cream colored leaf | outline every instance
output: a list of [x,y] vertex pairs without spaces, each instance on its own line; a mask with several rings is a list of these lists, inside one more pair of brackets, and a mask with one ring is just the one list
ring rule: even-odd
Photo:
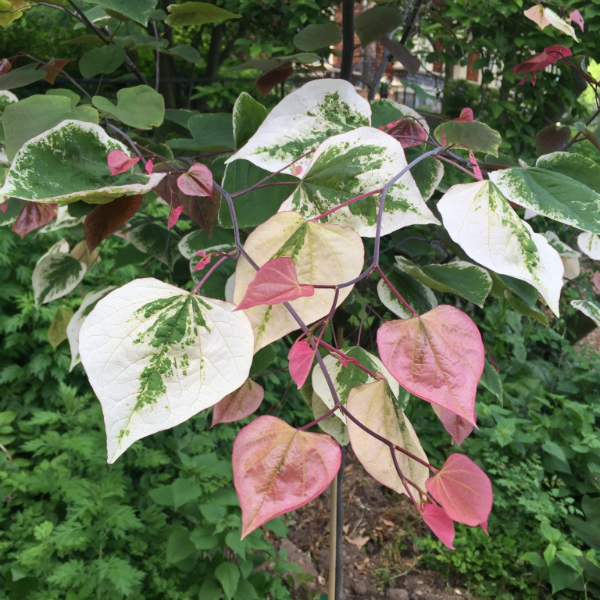
[[578,236],[577,243],[580,250],[590,258],[597,261],[600,261],[600,235],[588,232],[583,232]]
[[[275,257],[290,256],[294,262],[300,284],[333,285],[347,282],[358,276],[362,270],[364,259],[364,247],[361,239],[353,229],[339,225],[308,221],[294,211],[277,214],[258,227],[248,236],[244,248],[259,267]],[[283,304],[252,307],[244,311],[252,324],[255,337],[255,351],[299,328],[298,324]],[[301,298],[290,303],[305,323],[309,324],[327,315],[333,303],[334,291],[327,289],[316,289],[314,296]],[[249,283],[254,279],[256,271],[242,255],[236,267],[233,301],[238,305],[245,296]],[[338,298],[338,305],[349,295],[352,285],[341,289]]]
[[243,312],[233,312],[234,304],[198,296],[152,278],[135,280],[102,298],[84,322],[80,332],[80,349],[81,359],[91,384],[102,405],[107,435],[108,462],[112,463],[134,442],[149,435],[175,426],[214,404],[241,386],[248,377],[253,355],[253,336],[250,322]]

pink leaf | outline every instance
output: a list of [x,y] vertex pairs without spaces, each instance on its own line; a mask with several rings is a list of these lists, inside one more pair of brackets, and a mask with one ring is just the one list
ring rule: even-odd
[[210,264],[211,260],[211,255],[206,255],[208,254],[204,251],[197,251],[196,254],[201,257],[201,259],[196,265],[194,269],[196,271],[203,270],[206,265]]
[[580,28],[583,33],[584,31],[584,19],[580,12],[577,10],[575,10],[570,13],[570,19],[577,24]]
[[108,153],[107,161],[110,172],[112,176],[124,173],[135,165],[140,159],[139,157],[131,158],[124,152],[119,150],[114,150]]
[[484,348],[478,328],[464,312],[447,305],[441,305],[421,316],[384,323],[378,330],[377,342],[381,359],[394,378],[405,388],[415,395],[459,415],[469,422],[475,424],[475,400],[478,381],[484,369]]
[[315,355],[316,349],[311,348],[310,344],[304,339],[295,341],[290,350],[288,355],[289,365],[289,371],[293,380],[300,389],[303,386],[311,370]]
[[148,160],[145,165],[145,170],[148,175],[152,174],[154,166],[153,161],[154,160]]
[[473,461],[463,454],[452,454],[446,461],[443,467],[432,477],[426,481],[426,489],[432,496],[444,509],[449,517],[454,521],[475,527],[487,523],[493,502],[493,496],[491,482],[487,476]]
[[12,227],[12,231],[16,233],[22,238],[29,233],[51,222],[57,215],[57,204],[51,204],[32,202],[26,202],[16,219]]
[[8,205],[7,201],[3,201],[2,205],[1,203],[0,206],[0,210],[3,214],[6,213],[6,212]]
[[291,175],[295,177],[299,177],[301,174],[303,170],[303,166],[301,165],[295,165],[291,167],[290,171]]
[[456,444],[460,446],[465,439],[471,434],[474,428],[473,425],[461,417],[445,409],[443,409],[435,405],[432,405],[435,413],[446,430]]
[[480,168],[473,152],[469,149],[469,160],[474,166],[474,173],[475,177],[479,180],[483,180],[483,176],[481,172]]
[[261,416],[242,429],[234,442],[232,459],[234,483],[242,511],[242,538],[269,520],[305,505],[323,492],[338,472],[341,462],[341,452],[339,447],[329,435],[312,433],[296,430],[280,419],[270,416]]
[[171,209],[169,213],[167,226],[169,230],[176,225],[183,210],[183,205],[180,205]]
[[555,63],[562,58],[572,56],[572,52],[567,47],[559,45],[555,45],[550,47],[545,48],[543,52],[533,57],[522,63],[516,65],[513,69],[513,74],[517,74],[535,72],[543,70],[550,65]]
[[415,119],[407,118],[401,118],[396,121],[391,123],[384,127],[385,132],[400,142],[403,148],[409,148],[421,145],[423,143],[427,140],[427,132]]
[[551,23],[544,17],[544,8],[541,4],[537,4],[524,11],[524,15],[528,18],[535,22],[542,30]]
[[196,163],[189,168],[188,172],[178,177],[177,184],[180,190],[185,194],[192,196],[205,197],[207,196],[214,200],[213,193],[213,177],[209,168],[202,164]]
[[454,550],[453,542],[455,534],[455,530],[453,521],[448,516],[444,510],[435,504],[429,503],[423,508],[422,515],[425,522],[436,536],[450,549]]
[[600,272],[596,272],[594,275],[593,279],[594,285],[596,289],[598,294],[600,294]]
[[253,414],[260,406],[264,398],[264,388],[248,378],[242,386],[232,393],[227,395],[214,406],[212,422],[211,428],[220,423],[229,423],[241,420]]
[[473,112],[471,108],[463,108],[459,117],[459,118],[453,120],[456,122],[467,122],[471,123],[474,119]]
[[300,285],[298,281],[295,267],[291,257],[281,257],[269,261],[261,267],[248,286],[246,293],[241,303],[237,306],[236,311],[262,305],[272,305],[294,300],[301,297],[309,297],[314,295],[314,287],[310,285]]

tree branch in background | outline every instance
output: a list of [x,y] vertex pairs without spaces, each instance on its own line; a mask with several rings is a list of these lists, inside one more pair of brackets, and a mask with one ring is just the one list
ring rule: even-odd
[[342,49],[342,60],[340,72],[340,78],[349,81],[352,75],[354,54],[354,0],[343,0],[342,9],[343,48]]

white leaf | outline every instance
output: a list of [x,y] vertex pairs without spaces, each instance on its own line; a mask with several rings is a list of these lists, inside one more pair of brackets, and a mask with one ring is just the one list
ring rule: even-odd
[[64,296],[73,291],[82,280],[87,270],[87,266],[69,255],[55,250],[41,258],[36,265],[32,275],[32,285],[34,293],[35,304],[38,308],[42,305]]
[[99,300],[116,287],[110,286],[102,290],[86,294],[79,308],[74,314],[67,327],[67,337],[69,342],[71,357],[71,361],[69,371],[71,372],[75,366],[81,362],[79,350],[79,335],[82,324],[97,302]]
[[548,22],[552,26],[571,37],[576,41],[578,41],[573,27],[560,18],[558,14],[551,9],[546,6],[543,11],[543,16]]
[[483,266],[501,274],[510,276],[527,282],[539,291],[555,314],[559,313],[559,300],[564,269],[560,256],[542,235],[534,233],[529,225],[518,217],[498,188],[490,181],[453,185],[437,204],[445,226],[452,239],[461,246],[470,257]]
[[578,246],[582,252],[592,259],[600,261],[600,235],[588,232],[584,232],[579,235],[577,240]]
[[[275,215],[258,227],[248,236],[244,248],[259,267],[274,258],[285,256],[291,257],[295,265],[300,284],[323,285],[334,285],[347,282],[360,275],[364,260],[364,247],[361,239],[353,229],[339,225],[308,221],[295,212],[284,212]],[[255,351],[301,327],[283,304],[269,306],[256,306],[245,310],[252,324],[255,335]],[[315,289],[314,296],[299,298],[290,303],[305,323],[309,324],[327,315],[333,303],[334,291],[329,289]],[[257,273],[242,255],[237,262],[234,290],[234,303],[239,304],[244,297],[249,284]],[[353,286],[347,286],[339,290],[338,305],[348,296]]]
[[80,349],[81,359],[91,384],[102,405],[107,435],[108,462],[112,463],[135,441],[159,431],[174,427],[214,404],[241,386],[248,377],[253,355],[253,336],[250,322],[243,312],[232,312],[235,307],[229,303],[197,296],[152,278],[135,280],[109,294],[99,301],[83,324],[80,334]]
[[[270,113],[250,140],[237,153],[227,160],[225,164],[243,158],[262,168],[272,172],[282,169],[305,153],[316,148],[319,144],[330,136],[362,126],[370,124],[371,110],[368,102],[357,93],[353,85],[340,79],[327,79],[310,82],[285,97]],[[295,163],[294,167],[300,167],[304,170],[311,157],[306,157]],[[283,173],[291,173],[290,169],[285,169]]]
[[[306,169],[300,174],[301,183],[291,196],[281,205],[280,212],[292,210],[298,212],[307,218],[313,218],[350,199],[383,187],[408,164],[401,143],[380,130],[370,127],[362,127],[352,131],[331,137],[318,147]],[[382,224],[382,236],[402,228],[417,224],[440,223],[427,207],[411,174],[407,172],[387,193]],[[323,218],[323,222],[330,222],[351,226],[361,237],[375,237],[380,194],[376,194],[353,203]]]

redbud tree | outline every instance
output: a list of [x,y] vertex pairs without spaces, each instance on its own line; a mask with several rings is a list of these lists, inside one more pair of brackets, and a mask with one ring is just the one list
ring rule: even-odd
[[[110,464],[139,439],[181,424],[203,410],[213,409],[213,425],[245,419],[259,409],[265,390],[249,375],[255,353],[288,335],[293,340],[288,355],[290,376],[308,399],[316,419],[296,429],[283,416],[259,416],[242,428],[233,445],[234,482],[242,511],[242,535],[313,500],[330,484],[341,466],[341,445],[350,444],[358,460],[377,481],[408,498],[441,541],[452,549],[455,522],[486,529],[493,502],[491,481],[472,459],[457,451],[442,465],[431,464],[402,408],[410,395],[429,403],[457,446],[476,428],[476,387],[485,370],[494,375],[478,328],[467,313],[453,305],[438,305],[432,290],[453,294],[482,308],[492,290],[540,316],[536,301],[558,316],[561,288],[577,278],[579,253],[551,233],[536,233],[522,215],[521,208],[580,231],[578,248],[591,259],[600,260],[600,165],[574,150],[583,138],[599,144],[588,128],[574,135],[552,127],[542,135],[547,150],[534,163],[509,163],[498,157],[503,135],[476,119],[468,106],[456,120],[442,119],[435,129],[415,110],[388,99],[367,100],[350,81],[302,67],[320,62],[310,51],[336,45],[343,35],[336,24],[308,26],[295,37],[300,54],[269,60],[255,87],[265,95],[297,69],[312,76],[286,96],[269,112],[247,92],[237,97],[232,115],[166,108],[160,89],[160,53],[194,62],[198,51],[188,45],[172,46],[170,32],[244,17],[214,5],[191,1],[156,11],[155,0],[124,3],[96,0],[106,18],[138,24],[138,37],[119,38],[98,16],[71,3],[0,2],[0,24],[7,26],[26,10],[62,10],[80,22],[98,39],[78,63],[83,77],[106,76],[125,65],[139,81],[121,87],[114,98],[85,90],[69,73],[65,61],[43,59],[23,53],[0,62],[2,221],[20,235],[65,228],[80,232],[81,243],[72,250],[65,239],[49,248],[35,267],[32,284],[37,307],[74,293],[98,259],[98,249],[110,235],[119,235],[139,249],[156,252],[166,278],[181,255],[190,262],[192,283],[185,289],[142,274],[120,288],[88,289],[77,312],[64,323],[74,366],[81,362],[103,409]],[[597,91],[598,85],[569,47],[586,27],[578,11],[561,15],[543,3],[524,10],[533,27],[551,28],[557,41],[514,69],[522,85],[543,84],[552,65],[574,70]],[[337,310],[359,282],[376,277],[378,298],[395,319],[378,323],[377,354],[325,340]],[[399,255],[392,272],[380,266],[390,234],[411,226],[441,232],[457,252],[453,262],[418,265]],[[356,29],[363,46],[390,32],[389,7],[374,7],[357,18]],[[129,54],[132,44],[156,53],[156,74],[152,87]],[[222,286],[222,300],[202,293],[212,278],[229,265],[234,271]],[[44,78],[54,86],[48,93],[22,98],[11,91]],[[600,324],[600,305],[584,295],[572,305]],[[188,137],[155,137],[166,120],[187,131]],[[440,187],[446,170],[452,168],[469,182]],[[151,205],[161,217],[155,222],[136,222],[136,215]],[[172,235],[183,218],[193,223],[193,230],[178,240]],[[407,48],[387,39],[386,48],[406,60]],[[224,159],[224,174],[216,176],[214,156]]]

